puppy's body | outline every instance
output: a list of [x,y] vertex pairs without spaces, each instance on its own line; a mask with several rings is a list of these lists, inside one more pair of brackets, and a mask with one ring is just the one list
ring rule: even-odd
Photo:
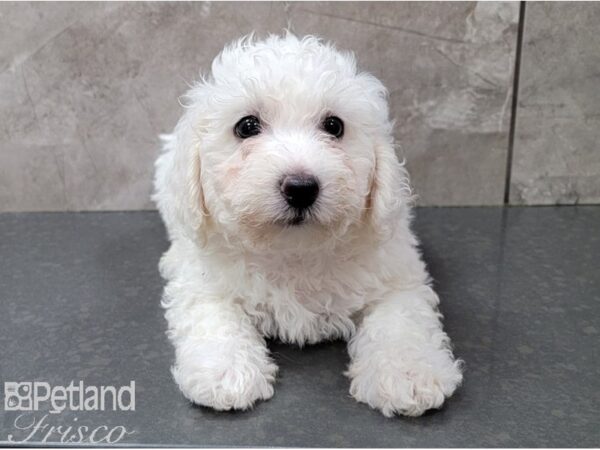
[[[339,337],[349,339],[351,394],[388,415],[396,413],[416,415],[441,405],[463,379],[441,326],[437,297],[428,284],[428,275],[416,248],[417,242],[409,228],[410,211],[407,175],[395,157],[384,87],[373,77],[357,72],[353,58],[311,38],[301,40],[289,35],[258,42],[243,40],[225,49],[213,65],[211,76],[188,93],[189,106],[172,135],[165,138],[165,150],[156,163],[155,198],[173,243],[161,261],[161,273],[169,280],[164,299],[170,334],[176,349],[175,379],[189,400],[218,409],[248,408],[257,400],[272,397],[276,368],[268,354],[264,336],[302,345]],[[316,180],[319,192],[313,204],[300,208],[284,194],[286,177],[298,175]],[[249,137],[234,133],[233,126],[244,116],[259,119],[261,128]],[[343,119],[344,133],[333,137],[323,123],[328,117]]]

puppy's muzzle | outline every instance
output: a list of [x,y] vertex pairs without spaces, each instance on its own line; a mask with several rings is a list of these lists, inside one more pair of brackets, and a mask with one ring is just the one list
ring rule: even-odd
[[319,194],[319,184],[316,178],[310,175],[287,175],[282,179],[280,187],[282,195],[290,207],[291,207],[298,211],[302,211],[309,208],[316,200]]

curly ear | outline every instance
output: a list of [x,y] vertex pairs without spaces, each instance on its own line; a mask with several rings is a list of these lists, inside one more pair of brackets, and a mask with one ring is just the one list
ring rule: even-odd
[[412,197],[408,174],[404,167],[404,163],[400,163],[397,158],[392,140],[377,142],[374,149],[374,167],[371,178],[370,190],[368,199],[369,221],[378,239],[384,240],[391,237],[398,223],[403,217],[408,218]]
[[200,141],[198,137],[194,136],[193,129],[184,116],[175,129],[174,134],[161,136],[163,143],[163,152],[154,164],[156,168],[153,199],[156,203],[167,228],[171,241],[180,238],[187,238],[202,243],[206,240],[205,230],[208,213],[206,207],[202,188],[201,175]]

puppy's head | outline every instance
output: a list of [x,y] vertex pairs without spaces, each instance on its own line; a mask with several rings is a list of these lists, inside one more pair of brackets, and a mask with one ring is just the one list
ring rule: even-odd
[[198,208],[198,215],[182,214],[189,220],[196,220],[195,231],[209,225],[228,239],[250,247],[295,250],[309,249],[340,240],[352,230],[366,230],[375,235],[385,235],[392,227],[393,218],[406,201],[406,176],[394,153],[385,87],[370,74],[358,73],[353,55],[339,52],[332,46],[312,37],[301,39],[288,34],[282,37],[272,36],[258,43],[247,37],[227,47],[213,62],[210,76],[192,88],[185,98],[186,112],[176,130],[177,148],[180,177],[188,177],[185,186],[192,198],[183,203],[182,208]]

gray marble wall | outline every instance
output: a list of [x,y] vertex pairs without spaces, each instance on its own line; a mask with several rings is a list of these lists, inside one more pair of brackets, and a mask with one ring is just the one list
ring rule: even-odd
[[515,139],[510,194],[511,202],[517,204],[555,204],[600,203],[600,3],[541,3],[527,3],[525,14]]
[[[200,3],[0,3],[0,211],[152,209],[149,198],[153,165],[158,149],[157,134],[171,130],[181,112],[177,99],[227,42],[255,29],[259,35],[289,27],[298,34],[316,34],[335,41],[340,48],[355,50],[362,67],[380,77],[390,90],[400,157],[406,157],[420,205],[470,205],[501,204],[504,197],[519,16],[518,3],[380,3],[376,2]],[[600,69],[596,24],[600,16],[600,5],[531,4],[527,6],[510,197],[516,203],[598,201],[600,158],[593,137],[599,137],[597,123],[599,115],[598,91],[593,89]]]

